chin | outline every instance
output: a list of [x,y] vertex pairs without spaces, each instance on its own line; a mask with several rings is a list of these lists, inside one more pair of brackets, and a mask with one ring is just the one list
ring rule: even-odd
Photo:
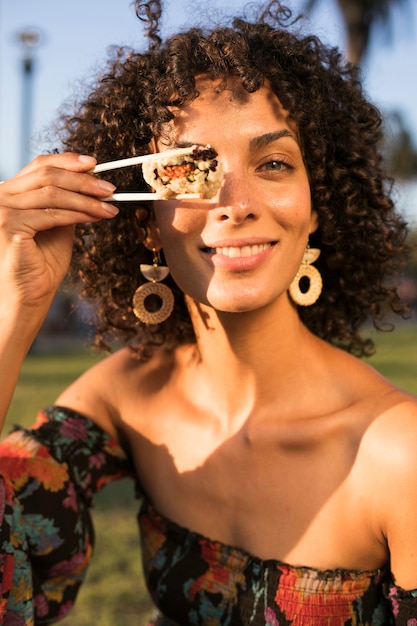
[[214,289],[212,285],[205,294],[197,293],[196,289],[194,294],[189,293],[187,298],[202,306],[206,306],[220,313],[233,314],[237,314],[250,313],[270,306],[275,307],[280,300],[287,300],[286,293],[282,294],[270,290],[266,293],[262,292],[258,289],[229,289],[225,288]]
[[259,298],[244,298],[240,297],[233,300],[230,298],[218,299],[213,299],[207,304],[219,312],[232,314],[245,313],[252,312],[262,308],[268,304],[268,302],[260,301]]

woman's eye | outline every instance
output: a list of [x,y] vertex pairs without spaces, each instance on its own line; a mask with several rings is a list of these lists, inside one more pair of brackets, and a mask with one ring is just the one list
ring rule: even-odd
[[278,172],[294,168],[288,163],[282,160],[271,160],[261,165],[258,169],[258,170],[263,171],[267,171]]

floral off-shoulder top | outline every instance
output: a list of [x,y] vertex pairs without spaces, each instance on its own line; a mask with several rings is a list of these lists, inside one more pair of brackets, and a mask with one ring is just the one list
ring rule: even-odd
[[[89,511],[94,495],[110,481],[134,474],[132,464],[122,448],[94,423],[81,415],[65,408],[53,406],[41,412],[33,429],[15,428],[0,444],[0,624],[7,626],[37,626],[55,623],[68,614],[75,600],[93,551],[94,535]],[[148,587],[158,611],[153,624],[161,626],[376,626],[384,625],[417,626],[417,592],[403,590],[394,585],[388,568],[374,571],[318,570],[307,567],[297,567],[274,560],[261,560],[236,547],[224,545],[179,526],[158,513],[137,484],[141,505],[138,518],[141,535],[143,564]]]

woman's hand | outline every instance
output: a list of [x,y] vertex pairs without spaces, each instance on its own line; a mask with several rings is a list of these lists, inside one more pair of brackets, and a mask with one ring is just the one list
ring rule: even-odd
[[114,216],[117,212],[117,208],[101,200],[112,193],[114,186],[98,179],[89,173],[96,163],[94,158],[67,153],[67,154],[38,157],[15,177],[0,185],[0,377],[2,392],[0,396],[0,431],[17,382],[22,362],[44,319],[54,296],[67,271],[71,257],[75,226],[79,223],[93,222]]
[[114,186],[88,173],[95,165],[95,158],[67,153],[63,154],[38,157],[16,176],[0,185],[0,291],[2,308],[6,304],[23,308],[48,307],[68,268],[71,257],[75,225],[113,217],[117,212],[115,206],[101,200],[112,193]]

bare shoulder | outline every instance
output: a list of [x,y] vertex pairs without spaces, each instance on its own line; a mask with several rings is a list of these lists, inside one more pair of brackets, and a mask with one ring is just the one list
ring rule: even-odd
[[120,416],[126,404],[133,402],[145,390],[149,393],[167,373],[171,359],[166,351],[156,349],[148,361],[139,360],[129,348],[123,348],[100,361],[84,373],[77,379],[57,398],[56,403],[75,410],[89,418],[117,439],[119,438],[119,430]]
[[358,373],[362,381],[359,392],[358,405],[360,412],[366,413],[367,426],[362,439],[362,447],[364,451],[379,458],[390,471],[398,470],[405,467],[402,461],[412,453],[417,467],[417,397],[397,387],[369,366],[361,362],[361,366]]
[[336,372],[343,372],[343,376],[337,376],[337,385],[344,390],[341,394],[345,409],[344,413],[350,422],[359,442],[356,468],[360,469],[359,478],[374,491],[375,496],[382,495],[386,496],[388,484],[394,485],[401,480],[413,477],[417,486],[417,397],[397,387],[368,364],[348,354],[337,353],[333,365]]
[[417,398],[400,390],[394,388],[384,397],[382,402],[376,401],[375,405],[376,409],[363,435],[358,453],[356,466],[358,479],[355,483],[358,491],[366,504],[370,523],[381,543],[385,544],[390,556],[391,569],[396,583],[405,588],[412,589],[417,588]]
[[381,526],[389,548],[392,573],[396,584],[406,589],[417,589],[417,399],[404,395],[396,404],[389,408],[376,424],[376,443],[381,442],[381,453],[385,455],[385,467],[380,466],[384,480],[380,479],[381,489],[376,503],[380,512]]
[[386,390],[386,393],[375,399],[375,412],[372,418],[368,431],[367,441],[370,446],[374,441],[380,450],[386,446],[391,454],[387,454],[388,459],[395,452],[401,449],[405,452],[408,449],[412,450],[417,461],[417,455],[415,454],[417,450],[417,397],[414,396],[393,386],[387,382],[386,386],[381,388]]

